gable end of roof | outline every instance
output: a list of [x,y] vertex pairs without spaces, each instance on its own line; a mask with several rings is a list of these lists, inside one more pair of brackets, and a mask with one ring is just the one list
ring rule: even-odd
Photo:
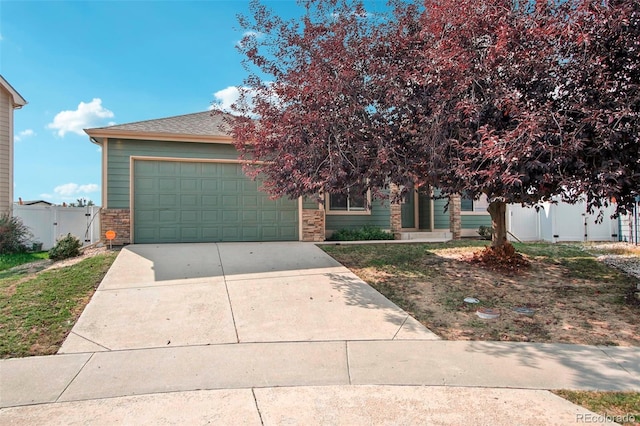
[[1,74],[0,76],[0,86],[4,89],[10,94],[12,98],[13,108],[18,109],[22,107],[28,103],[8,82]]

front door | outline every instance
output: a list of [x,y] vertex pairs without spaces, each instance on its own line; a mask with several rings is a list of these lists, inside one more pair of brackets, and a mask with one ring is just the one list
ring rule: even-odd
[[416,228],[415,201],[415,194],[413,190],[406,193],[401,204],[401,225],[403,229],[412,229]]

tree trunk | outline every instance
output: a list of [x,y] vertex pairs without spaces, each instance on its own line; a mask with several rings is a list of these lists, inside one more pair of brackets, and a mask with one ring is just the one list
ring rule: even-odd
[[493,231],[491,247],[496,248],[502,248],[507,244],[506,215],[506,203],[501,201],[492,201],[486,210],[490,213]]

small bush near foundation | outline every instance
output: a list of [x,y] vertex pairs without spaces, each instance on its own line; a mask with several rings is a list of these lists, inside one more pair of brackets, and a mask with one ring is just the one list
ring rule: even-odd
[[27,242],[31,238],[32,234],[19,218],[6,214],[0,215],[0,254],[6,254],[23,253],[28,250]]
[[482,238],[487,240],[491,240],[492,238],[493,232],[493,228],[490,226],[480,226],[477,232],[480,236]]
[[49,251],[49,258],[53,260],[61,260],[73,257],[80,256],[80,249],[82,245],[80,241],[75,237],[69,234],[67,236],[57,241],[56,245]]
[[341,229],[334,232],[327,240],[334,241],[350,241],[373,240],[394,240],[394,235],[375,226],[366,226],[356,229]]

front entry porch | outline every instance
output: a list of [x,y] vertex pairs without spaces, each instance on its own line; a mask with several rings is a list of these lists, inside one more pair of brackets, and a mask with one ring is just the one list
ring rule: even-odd
[[416,242],[445,242],[449,241],[453,239],[451,231],[401,231],[399,234],[399,240],[413,240]]
[[[431,188],[424,189],[416,189],[406,194],[400,205],[399,211],[400,215],[400,229],[396,231],[396,239],[435,242],[445,242],[453,239],[454,235],[448,215],[436,214],[436,210],[443,210],[447,200],[439,199],[435,199]],[[450,210],[455,212],[455,208]]]

